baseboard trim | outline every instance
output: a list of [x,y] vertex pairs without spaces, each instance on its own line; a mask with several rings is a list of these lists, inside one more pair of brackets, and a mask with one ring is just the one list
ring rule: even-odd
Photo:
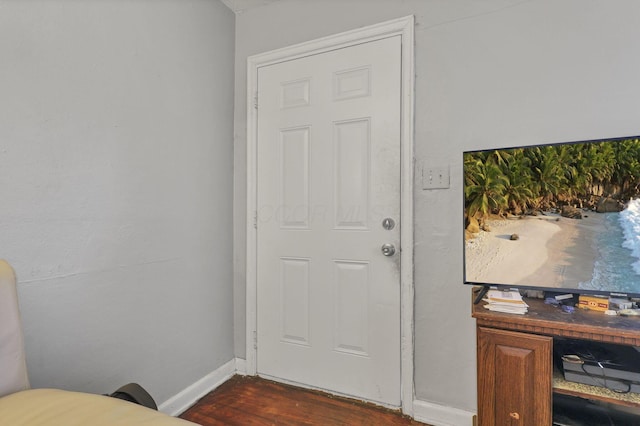
[[414,400],[413,404],[414,414],[414,419],[434,426],[472,426],[475,413],[468,411],[429,402],[417,400]]
[[247,374],[246,363],[246,359],[236,358],[235,361],[236,374],[244,376],[248,375]]
[[233,359],[223,365],[186,388],[160,405],[157,410],[172,416],[177,416],[190,407],[202,397],[225,382],[235,374],[237,369],[237,360]]

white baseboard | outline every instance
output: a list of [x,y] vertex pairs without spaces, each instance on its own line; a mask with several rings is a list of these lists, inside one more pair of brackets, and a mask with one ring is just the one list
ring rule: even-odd
[[235,358],[235,362],[236,374],[240,375],[245,376],[247,375],[246,364],[246,360],[244,359],[239,358]]
[[414,400],[413,404],[414,414],[414,419],[434,426],[473,426],[473,419],[476,413],[468,411],[433,403],[418,400]]
[[237,369],[237,359],[233,359],[186,388],[163,403],[159,405],[158,410],[164,413],[172,416],[176,416],[180,414],[190,407],[202,397],[225,382],[235,374]]

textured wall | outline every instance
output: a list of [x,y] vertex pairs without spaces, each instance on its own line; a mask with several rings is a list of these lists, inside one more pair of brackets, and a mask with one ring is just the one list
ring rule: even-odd
[[[634,22],[640,14],[640,3],[633,0],[490,0],[486,1],[394,0],[306,1],[285,0],[237,15],[236,27],[235,184],[235,329],[236,355],[245,355],[244,256],[244,226],[246,170],[246,59],[250,55],[411,14],[416,16],[416,97],[415,282],[415,383],[417,399],[475,412],[475,335],[469,307],[470,289],[462,285],[462,150],[521,144],[640,134],[636,102],[640,93],[637,77],[640,66],[637,45],[640,29]],[[450,189],[423,191],[420,186],[421,166],[449,164],[452,182]]]
[[143,384],[159,404],[233,358],[232,305],[232,179],[234,14],[216,0],[190,0],[0,1],[0,256],[9,260],[17,270],[31,381],[34,387],[55,387],[105,393],[133,380]]

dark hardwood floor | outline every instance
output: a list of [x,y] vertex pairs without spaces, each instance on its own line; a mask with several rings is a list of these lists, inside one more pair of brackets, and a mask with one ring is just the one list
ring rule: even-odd
[[304,389],[274,382],[257,377],[235,376],[204,397],[180,416],[203,426],[218,426],[227,425],[232,426],[293,425],[314,425],[329,426],[333,425],[366,426],[425,425],[397,412],[370,404],[331,395],[322,392]]

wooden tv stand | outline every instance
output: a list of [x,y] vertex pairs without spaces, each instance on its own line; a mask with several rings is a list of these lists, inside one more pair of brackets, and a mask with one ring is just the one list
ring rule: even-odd
[[530,311],[524,315],[497,313],[484,308],[484,303],[472,304],[472,316],[476,319],[477,347],[478,426],[508,425],[527,425],[536,426],[552,424],[553,407],[552,401],[554,393],[579,397],[625,407],[640,411],[640,393],[619,394],[604,388],[565,381],[559,372],[553,372],[553,337],[559,337],[636,346],[640,346],[640,317],[608,316],[601,312],[576,309],[574,313],[565,313],[558,307],[547,305],[541,299],[526,299]]

